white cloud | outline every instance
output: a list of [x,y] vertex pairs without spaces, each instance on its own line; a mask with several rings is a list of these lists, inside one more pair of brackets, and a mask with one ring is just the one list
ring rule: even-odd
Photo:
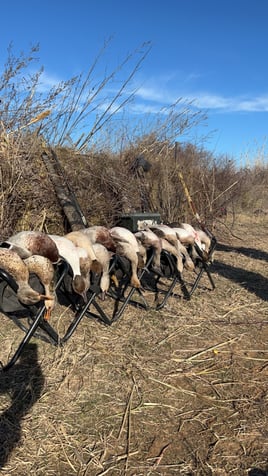
[[222,96],[206,93],[202,93],[200,94],[195,95],[197,96],[191,98],[195,103],[197,107],[201,108],[212,109],[228,109],[232,108],[233,100],[230,98],[226,98]]
[[133,113],[142,114],[158,114],[159,112],[159,105],[148,104],[144,103],[135,103],[137,104],[132,104],[131,103],[130,108]]
[[40,80],[38,84],[38,91],[42,93],[45,93],[51,90],[51,88],[52,88],[58,85],[61,81],[60,79],[55,76],[47,74],[46,72],[43,72],[40,77]]
[[161,103],[166,102],[166,96],[160,88],[159,89],[151,87],[142,87],[137,90],[135,96],[146,101],[154,101],[159,102]]
[[268,95],[266,94],[254,97],[238,96],[227,96],[200,91],[191,92],[183,91],[176,91],[169,89],[163,88],[160,86],[159,88],[155,87],[143,87],[138,90],[136,94],[136,97],[146,102],[157,103],[162,106],[172,104],[176,102],[180,97],[184,101],[193,103],[193,105],[200,109],[212,110],[222,112],[268,112]]
[[[132,91],[125,91],[121,98],[125,98],[135,90],[134,99],[128,106],[129,110],[136,114],[157,113],[163,108],[174,104],[181,98],[181,104],[186,102],[191,104],[198,109],[212,110],[219,113],[242,112],[268,112],[268,94],[259,95],[255,97],[250,95],[230,96],[212,93],[208,91],[202,91],[185,89],[185,84],[194,81],[201,76],[197,73],[179,74],[168,73],[170,74],[164,74],[159,77],[153,77],[149,78],[144,81],[140,77],[140,83],[142,86],[137,85],[137,78],[132,85]],[[38,87],[39,91],[45,93],[62,81],[58,77],[45,73],[42,73]],[[102,105],[99,99],[99,108],[103,110],[107,107],[106,99]],[[117,91],[107,88],[111,95],[116,95]],[[112,113],[117,108],[117,104],[114,104]]]
[[[180,97],[182,102],[191,102],[195,107],[221,113],[240,112],[268,112],[268,92],[261,95],[255,96],[251,94],[247,94],[232,96],[219,93],[215,93],[215,86],[214,84],[213,91],[198,89],[197,80],[204,77],[204,75],[194,72],[187,73],[180,71],[175,73],[163,74],[157,77],[144,78],[140,78],[141,88],[136,84],[136,90],[135,97],[138,102],[144,103],[144,109],[150,109],[154,112],[155,107],[159,106],[159,108],[174,104]],[[143,109],[140,104],[139,109]]]
[[237,106],[237,110],[243,111],[254,112],[268,112],[268,95],[263,95],[265,96],[260,96],[255,98],[247,99],[238,101],[236,105]]

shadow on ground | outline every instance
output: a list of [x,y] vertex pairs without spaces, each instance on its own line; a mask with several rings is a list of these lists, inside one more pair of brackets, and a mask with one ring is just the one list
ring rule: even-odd
[[268,253],[264,251],[253,248],[247,247],[235,247],[219,243],[217,245],[217,250],[219,251],[230,252],[234,252],[245,255],[246,256],[255,259],[261,260],[268,261]]
[[268,298],[267,288],[268,286],[268,279],[258,273],[251,271],[245,270],[244,268],[236,267],[223,263],[219,261],[215,260],[212,269],[213,273],[218,274],[229,280],[237,283],[247,291],[254,294],[258,297],[267,302]]
[[0,394],[9,396],[11,402],[8,408],[1,413],[0,418],[0,469],[4,467],[8,460],[14,448],[19,444],[21,437],[21,422],[23,418],[30,410],[33,405],[40,397],[44,384],[44,378],[40,367],[38,363],[37,354],[37,344],[29,343],[25,348],[17,364],[12,367],[9,371],[0,373]]
[[248,475],[249,476],[268,476],[268,472],[267,470],[263,470],[258,468],[253,468],[249,470]]

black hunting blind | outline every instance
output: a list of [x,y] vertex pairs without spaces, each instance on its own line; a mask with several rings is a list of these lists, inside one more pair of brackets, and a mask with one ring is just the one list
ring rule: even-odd
[[139,213],[122,214],[119,220],[118,225],[126,228],[133,232],[135,232],[143,229],[147,226],[149,226],[161,223],[161,218],[159,213],[152,213],[143,212]]

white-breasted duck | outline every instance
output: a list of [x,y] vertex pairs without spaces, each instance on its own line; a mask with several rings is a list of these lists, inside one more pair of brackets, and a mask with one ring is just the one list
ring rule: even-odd
[[94,252],[90,238],[80,230],[76,230],[78,231],[72,231],[65,235],[64,236],[72,242],[75,246],[80,247],[85,249],[88,255],[89,259],[91,259],[92,264],[91,265],[91,270],[97,273],[101,272],[101,267]]
[[38,231],[22,231],[13,235],[1,244],[5,246],[16,251],[19,256],[23,259],[28,257],[32,255],[39,255],[43,256],[47,258],[53,263],[57,263],[59,260],[59,255],[58,250],[55,244],[48,234]]
[[160,237],[151,230],[147,228],[134,233],[136,237],[142,244],[147,250],[151,248],[152,248],[154,253],[152,265],[152,270],[161,275],[162,274],[161,269],[161,262],[160,257],[161,259],[162,243]]
[[[190,270],[194,270],[194,264],[185,246],[180,241],[175,229],[170,226],[162,224],[149,226],[160,238],[165,240],[163,248],[170,252],[177,257],[178,265],[178,270],[181,272],[180,270],[181,266],[180,254],[184,257],[184,264],[185,268]],[[167,242],[173,247],[177,250],[177,253],[167,250],[168,245]]]
[[110,234],[116,245],[116,253],[125,257],[130,261],[131,265],[131,280],[130,282],[133,287],[140,288],[141,284],[138,275],[138,268],[143,266],[145,264],[140,254],[139,246],[136,238],[134,234],[129,230],[123,227],[116,226],[110,229]]
[[54,234],[49,234],[50,237],[56,245],[60,256],[65,259],[69,265],[71,269],[73,275],[72,286],[75,292],[83,297],[86,290],[87,284],[81,274],[80,263],[80,258],[78,250],[74,243],[68,239],[63,236],[58,235]]

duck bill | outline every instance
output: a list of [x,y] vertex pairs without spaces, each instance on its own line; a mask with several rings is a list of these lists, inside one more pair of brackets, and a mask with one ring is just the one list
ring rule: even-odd
[[119,286],[119,282],[115,274],[112,274],[111,276],[111,280],[118,289]]
[[44,315],[44,319],[45,321],[49,321],[51,317],[51,309],[49,308],[50,309],[46,309],[46,311]]
[[106,291],[102,291],[100,294],[100,297],[101,301],[105,301],[106,295]]
[[85,303],[87,303],[88,298],[87,297],[87,291],[85,291],[81,293],[81,295]]

